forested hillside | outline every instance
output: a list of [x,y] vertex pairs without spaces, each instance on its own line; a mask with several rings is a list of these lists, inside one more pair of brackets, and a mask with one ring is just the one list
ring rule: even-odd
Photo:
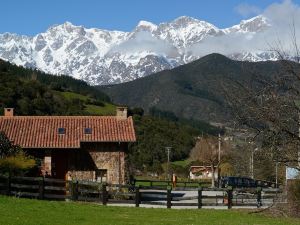
[[182,160],[188,158],[190,151],[195,144],[196,137],[200,135],[205,135],[209,134],[214,135],[223,131],[207,124],[199,124],[194,127],[186,123],[152,116],[147,116],[133,115],[137,138],[137,142],[130,147],[130,153],[129,158],[131,166],[142,171],[162,172],[162,163],[167,161],[166,147],[171,147],[170,161]]
[[[7,62],[0,60],[0,109],[3,113],[3,107],[10,107],[15,108],[16,115],[80,115],[101,114],[101,107],[104,109],[111,105],[109,97],[100,91],[82,81],[66,76],[56,76],[43,73],[39,71],[27,69],[13,65]],[[108,113],[109,114],[114,113],[114,108]]]
[[132,107],[141,107],[145,109],[146,113],[150,113],[153,106],[157,110],[172,112],[177,117],[182,118],[199,120],[213,122],[225,122],[232,117],[231,113],[226,103],[226,96],[221,88],[226,87],[228,92],[232,91],[231,87],[240,83],[250,88],[255,88],[255,86],[260,85],[260,81],[266,82],[273,79],[282,69],[280,62],[259,62],[255,63],[235,61],[219,54],[211,54],[193,62],[170,70],[166,70],[134,81],[116,85],[108,86],[101,86],[98,88],[108,94],[115,103],[128,105]]
[[[0,60],[0,115],[5,107],[14,107],[16,115],[115,115],[115,105],[111,103],[108,96],[95,88],[82,81],[66,76],[56,76],[42,73],[38,71],[22,68]],[[194,144],[195,137],[201,134],[217,134],[220,130],[204,122],[185,120],[177,117],[172,113],[153,108],[150,115],[144,117],[142,108],[133,108],[128,111],[133,116],[137,138],[137,142],[129,147],[129,158],[133,168],[150,171],[161,171],[161,163],[166,161],[165,147],[168,146],[172,147],[172,151],[171,160],[180,160],[186,158]]]

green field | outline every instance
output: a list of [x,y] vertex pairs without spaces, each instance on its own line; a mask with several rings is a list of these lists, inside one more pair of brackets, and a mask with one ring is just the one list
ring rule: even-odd
[[86,111],[91,114],[94,115],[106,116],[111,115],[115,115],[116,113],[116,106],[108,103],[103,103],[106,105],[103,107],[100,106],[87,104],[85,110]]
[[158,224],[167,225],[203,224],[212,225],[274,225],[292,225],[300,224],[300,220],[285,218],[273,218],[262,215],[254,214],[250,214],[246,211],[226,210],[207,210],[203,209],[199,210],[154,209],[123,207],[103,206],[94,204],[90,204],[66,202],[46,201],[21,199],[0,196],[0,224],[9,225],[72,225],[95,225],[120,224],[124,225],[129,224],[135,224],[140,225],[147,224],[160,225]]
[[[101,106],[89,104],[85,103],[85,106],[84,111],[92,115],[105,116],[111,115],[115,115],[116,107],[115,105],[109,103],[103,102],[105,106]],[[86,101],[91,100],[93,99],[88,96],[82,95],[77,93],[65,91],[65,92],[56,91],[56,93],[65,97],[66,99],[70,100],[75,99],[79,99],[84,102],[88,102]]]
[[88,99],[89,97],[87,96],[72,92],[66,91],[62,92],[58,91],[55,92],[58,93],[65,97],[66,98],[70,100],[71,99],[79,99],[84,101]]
[[190,166],[188,165],[192,162],[188,159],[184,159],[186,160],[183,160],[171,162],[171,164],[178,166],[184,167],[187,168]]

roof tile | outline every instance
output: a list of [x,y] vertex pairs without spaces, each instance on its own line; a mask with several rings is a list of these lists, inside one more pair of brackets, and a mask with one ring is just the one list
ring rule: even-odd
[[[127,119],[119,119],[114,116],[18,116],[10,117],[0,116],[0,131],[4,131],[10,140],[24,148],[80,148],[80,142],[135,142],[136,140],[132,117],[128,117]],[[66,128],[66,134],[58,134],[58,128]],[[84,134],[84,128],[92,128],[92,134]]]

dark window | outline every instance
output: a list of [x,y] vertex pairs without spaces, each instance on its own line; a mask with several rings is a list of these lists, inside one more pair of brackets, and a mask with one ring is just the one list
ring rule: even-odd
[[96,177],[95,177],[97,182],[104,183],[102,182],[107,182],[107,170],[105,169],[99,169],[95,171],[96,173]]
[[58,128],[58,134],[65,134],[66,129],[64,128]]
[[84,128],[84,133],[87,134],[92,134],[92,128]]

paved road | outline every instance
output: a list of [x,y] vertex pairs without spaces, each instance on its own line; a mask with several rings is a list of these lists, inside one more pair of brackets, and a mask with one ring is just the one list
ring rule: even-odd
[[[162,190],[141,190],[142,194],[142,202],[139,207],[152,208],[166,208],[166,191]],[[192,203],[196,206],[176,206],[172,205],[172,208],[181,209],[197,209],[198,197],[198,191],[172,191],[173,204],[180,203]],[[223,201],[223,197],[219,197],[216,201],[216,198],[203,199],[203,205],[208,204],[211,206],[204,206],[201,208],[223,209],[227,209],[227,205],[225,205]],[[225,192],[219,191],[203,191],[202,194],[204,196],[225,196]],[[243,203],[249,202],[253,204],[252,206],[233,206],[233,208],[244,208],[253,209],[257,208],[255,199],[248,200],[244,198]],[[271,199],[264,202],[262,209],[266,207],[272,203]],[[134,207],[134,204],[110,204],[108,205],[123,206],[129,206]],[[147,202],[148,204],[142,204]],[[150,202],[153,204],[149,204]],[[158,205],[163,204],[165,205]]]
[[[198,191],[180,191],[172,190],[172,208],[181,209],[197,209],[198,207],[197,202],[198,204]],[[140,207],[151,208],[166,208],[166,200],[167,194],[166,190],[155,190],[149,189],[147,190],[144,189],[140,190],[141,194],[141,202]],[[203,198],[202,201],[203,205],[211,205],[209,206],[204,206],[201,208],[227,209],[227,205],[224,202],[224,197],[226,193],[222,191],[203,191],[201,196],[212,196],[209,198]],[[243,199],[236,200],[235,197],[235,192],[233,202],[234,206],[231,208],[242,208],[253,209],[257,208],[256,201],[256,195],[248,193],[249,194],[240,194],[239,197],[243,196]],[[273,201],[272,197],[271,199],[263,199],[263,204],[262,208],[265,208],[271,205]],[[135,207],[135,204],[113,204],[109,203],[109,205],[120,206],[124,206]],[[193,206],[178,206],[173,204],[183,204],[193,204]],[[242,203],[246,205],[235,206],[236,203]],[[218,198],[214,198],[213,196],[219,196]],[[251,205],[246,206],[248,202]]]

